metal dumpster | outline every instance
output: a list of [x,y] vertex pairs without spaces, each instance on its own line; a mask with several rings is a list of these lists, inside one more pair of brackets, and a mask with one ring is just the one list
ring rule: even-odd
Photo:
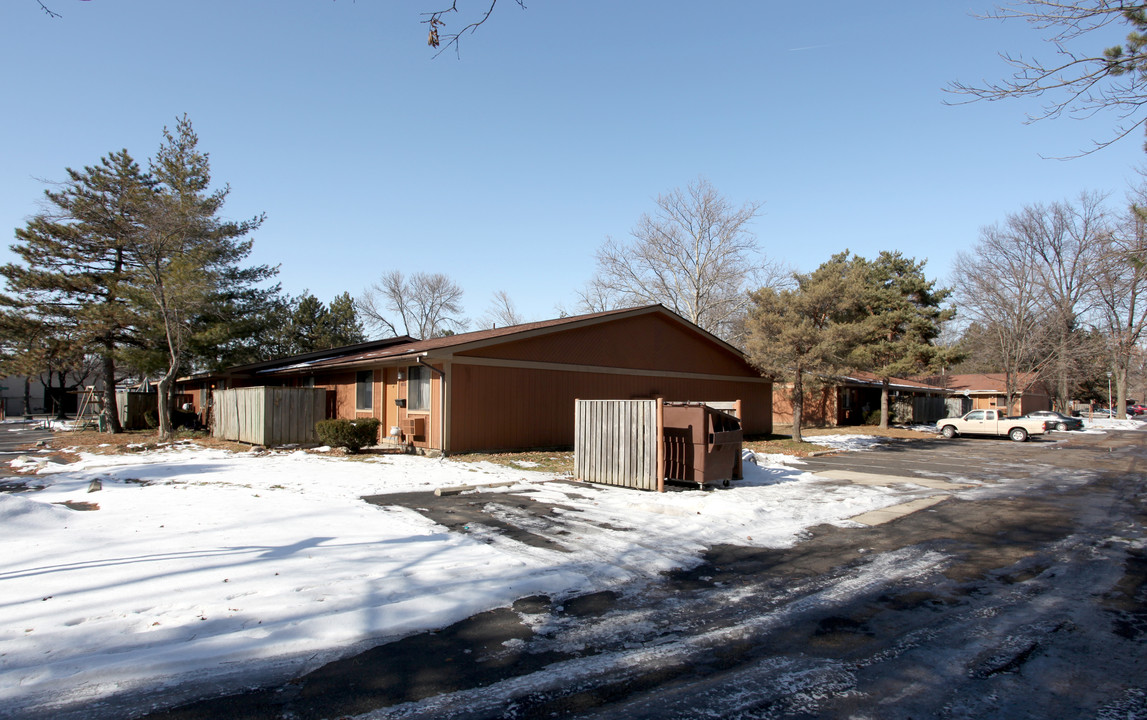
[[669,481],[695,483],[700,486],[719,483],[728,486],[730,479],[742,479],[741,454],[743,435],[740,421],[737,417],[702,404],[684,403],[666,403],[663,408],[664,422],[663,435],[665,446],[665,478]]

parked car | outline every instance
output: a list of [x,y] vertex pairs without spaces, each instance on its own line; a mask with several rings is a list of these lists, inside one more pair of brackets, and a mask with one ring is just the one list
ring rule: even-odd
[[1113,417],[1111,412],[1105,408],[1095,408],[1090,410],[1085,409],[1081,411],[1081,417],[1086,418],[1109,418]]
[[1027,441],[1030,436],[1043,434],[1050,427],[1055,427],[1045,419],[1023,418],[1010,418],[1002,411],[994,409],[981,409],[972,411],[960,417],[949,417],[937,421],[937,427],[941,435],[950,439],[960,435],[983,435],[1007,437],[1017,442]]
[[1071,417],[1055,411],[1047,410],[1029,412],[1022,417],[1028,418],[1045,420],[1050,423],[1050,427],[1057,431],[1078,430],[1082,430],[1084,426],[1082,419],[1077,417]]
[[1147,406],[1139,404],[1135,404],[1128,406],[1127,411],[1129,415],[1133,415],[1137,416],[1147,414]]

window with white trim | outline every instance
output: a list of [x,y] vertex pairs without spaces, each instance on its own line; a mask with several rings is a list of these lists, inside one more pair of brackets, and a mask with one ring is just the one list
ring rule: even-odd
[[407,376],[407,410],[428,411],[430,407],[430,369],[424,366],[409,366]]

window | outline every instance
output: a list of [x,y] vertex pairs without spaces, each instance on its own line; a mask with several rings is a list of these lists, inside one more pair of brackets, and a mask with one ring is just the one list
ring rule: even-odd
[[967,415],[966,419],[970,421],[983,421],[985,417],[985,412],[981,410],[972,412]]
[[420,365],[408,367],[407,404],[407,410],[425,411],[430,409],[430,369]]
[[356,372],[356,409],[361,410],[373,410],[373,371],[369,370]]

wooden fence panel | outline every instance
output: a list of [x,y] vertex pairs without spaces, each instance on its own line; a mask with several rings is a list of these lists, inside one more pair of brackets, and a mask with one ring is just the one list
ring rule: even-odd
[[318,388],[249,387],[214,391],[214,416],[213,435],[218,438],[266,446],[316,442],[315,422],[325,417],[326,389]]
[[918,423],[933,423],[940,419],[948,416],[948,405],[946,399],[942,396],[916,396],[914,399],[914,413],[912,421]]
[[940,419],[944,417],[960,417],[972,409],[972,403],[970,398],[959,396],[947,398],[945,402],[946,407],[944,415]]
[[659,440],[657,429],[657,400],[578,400],[575,404],[575,474],[582,481],[652,490],[657,490],[657,448]]
[[[660,487],[659,478],[663,466],[670,477],[676,477],[669,468],[692,466],[692,435],[686,430],[662,428],[659,422],[658,400],[575,400],[574,476],[583,481],[656,491]],[[727,412],[739,418],[741,413],[740,400],[724,402],[697,402],[691,404],[704,405]],[[739,453],[733,477],[742,478]],[[659,458],[660,447],[664,441],[665,458]]]

